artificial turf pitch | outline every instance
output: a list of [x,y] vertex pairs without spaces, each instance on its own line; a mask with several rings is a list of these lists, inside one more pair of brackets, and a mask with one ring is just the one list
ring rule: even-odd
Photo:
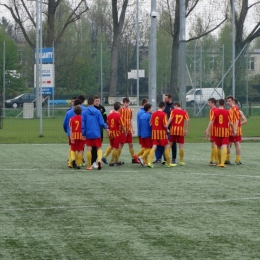
[[[92,171],[69,169],[66,162],[68,146],[63,144],[34,145],[30,144],[8,145],[1,144],[0,155],[0,196],[1,200],[0,215],[0,259],[133,259],[137,260],[174,259],[260,259],[260,176],[259,143],[242,143],[242,166],[231,165],[224,169],[208,166],[210,148],[210,144],[193,143],[185,145],[185,159],[186,165],[173,168],[157,165],[152,169],[130,163],[128,147],[124,148],[121,159],[125,161],[125,165],[116,167],[103,166],[101,171],[96,170]],[[234,148],[231,155],[234,162]],[[135,144],[135,151],[140,147]]]

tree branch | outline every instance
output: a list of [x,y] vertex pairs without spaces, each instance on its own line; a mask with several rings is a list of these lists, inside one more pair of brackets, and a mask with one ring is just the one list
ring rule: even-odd
[[260,1],[258,1],[254,3],[249,6],[248,9],[249,9],[256,5],[260,3]]
[[195,40],[196,40],[205,36],[213,31],[219,27],[228,19],[226,15],[225,19],[223,19],[220,23],[210,30],[203,33],[195,37],[192,37],[185,42],[189,42]]
[[187,13],[186,16],[186,19],[195,8],[197,5],[199,1],[200,0],[196,0],[193,6],[191,6],[191,7]]

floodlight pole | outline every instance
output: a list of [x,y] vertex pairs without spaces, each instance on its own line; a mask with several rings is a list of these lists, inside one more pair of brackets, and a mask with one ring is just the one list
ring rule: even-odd
[[156,94],[157,88],[157,73],[156,68],[157,70],[157,52],[156,48],[157,42],[157,34],[156,30],[157,22],[156,1],[157,0],[151,0],[151,20],[150,35],[149,56],[149,101],[152,105],[152,108],[155,112],[157,105],[157,92]]
[[185,0],[180,0],[180,25],[179,44],[179,73],[180,77],[179,79],[180,85],[179,96],[179,100],[183,109],[186,109],[186,15]]
[[5,74],[6,76],[5,59],[6,59],[5,54],[6,56],[5,49],[5,40],[3,43],[3,118],[5,118],[5,93],[6,81]]
[[137,77],[137,106],[139,106],[139,0],[136,0],[136,6],[137,4],[136,11],[136,56],[137,62],[136,60]]
[[236,37],[235,24],[235,5],[234,0],[232,0],[232,66],[232,95],[235,99],[235,83],[236,85],[235,76],[236,76],[235,73],[235,41]]
[[40,1],[40,26],[39,30],[40,36],[40,54],[40,64],[39,68],[40,76],[39,82],[40,80],[39,89],[39,105],[40,123],[40,137],[44,136],[43,135],[43,130],[42,113],[42,0],[38,0]]

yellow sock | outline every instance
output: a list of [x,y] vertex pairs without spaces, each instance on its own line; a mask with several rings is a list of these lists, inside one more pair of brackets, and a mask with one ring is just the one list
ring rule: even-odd
[[113,149],[111,146],[109,146],[106,151],[103,157],[105,158],[110,154]]
[[68,156],[68,164],[71,164],[71,149],[69,147]]
[[138,157],[142,155],[145,151],[146,149],[145,148],[141,148],[141,150],[135,155]]
[[236,155],[236,160],[234,161],[239,162],[240,162],[241,155],[240,157],[240,155]]
[[88,167],[91,167],[92,166],[91,161],[92,158],[91,151],[87,151],[87,163]]
[[148,163],[152,164],[153,156],[154,158],[155,150],[153,149],[151,149],[149,154],[149,158]]
[[118,152],[117,157],[119,158],[121,154],[122,148],[120,148],[116,151],[118,151],[117,154]]
[[72,151],[71,149],[70,154],[71,161],[76,160],[76,155],[75,151]]
[[167,150],[166,148],[164,152],[167,164],[168,164],[172,163],[170,161],[170,148],[167,148]]
[[183,162],[184,154],[184,150],[182,149],[183,150],[179,150],[180,162]]
[[110,163],[114,163],[116,161],[118,153],[118,150],[117,149],[113,149]]
[[218,149],[217,152],[218,162],[221,163],[221,149]]
[[133,158],[134,153],[134,149],[133,148],[129,148],[130,153],[132,158]]
[[218,164],[219,163],[218,156],[218,151],[217,147],[214,147],[213,150],[213,161],[211,162],[216,162]]
[[226,161],[230,161],[230,154],[227,154],[226,159]]
[[151,149],[149,148],[145,149],[145,150],[141,157],[142,158],[144,163],[147,164],[147,157],[149,154]]
[[224,165],[226,157],[227,157],[227,148],[222,148],[221,151],[221,164]]
[[103,150],[99,149],[97,151],[97,160],[100,162],[102,158],[102,151]]
[[82,158],[83,160],[82,153],[79,154],[78,152],[76,163],[77,161],[77,165],[80,166],[82,163]]

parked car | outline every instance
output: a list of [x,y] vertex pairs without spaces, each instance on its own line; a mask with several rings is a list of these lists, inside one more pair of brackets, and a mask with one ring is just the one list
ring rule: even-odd
[[[22,94],[12,99],[9,99],[5,101],[5,107],[8,108],[13,108],[22,107],[24,103],[31,103],[33,102],[35,107],[36,101],[36,96],[35,94],[25,93],[27,94]],[[43,99],[43,106],[44,106],[46,102],[44,98]]]

